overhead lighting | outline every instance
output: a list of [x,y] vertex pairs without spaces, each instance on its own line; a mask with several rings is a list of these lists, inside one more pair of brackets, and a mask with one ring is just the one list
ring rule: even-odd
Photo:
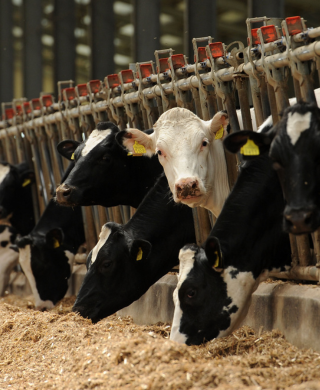
[[226,23],[234,23],[245,20],[245,16],[244,13],[230,10],[232,11],[229,11],[225,12],[219,17],[219,21]]
[[171,44],[172,46],[182,44],[183,42],[182,38],[178,36],[176,36],[169,34],[163,34],[160,39],[160,43],[165,46],[167,46],[169,47]]
[[21,37],[22,37],[23,33],[23,29],[21,27],[15,26],[14,26],[12,30],[12,32],[13,36],[18,38]]
[[160,15],[160,23],[163,24],[168,24],[174,22],[174,20],[175,20],[173,16],[168,14],[162,13]]
[[121,15],[123,16],[131,14],[133,11],[133,5],[131,4],[120,1],[115,1],[113,5],[113,9],[115,14]]
[[53,46],[54,42],[54,38],[52,36],[45,34],[46,35],[42,35],[41,40],[43,45],[49,46]]
[[123,66],[130,66],[128,65],[131,61],[132,63],[132,57],[120,54],[115,54],[114,56],[114,60],[115,64]]
[[76,44],[76,53],[80,55],[86,56],[90,56],[91,54],[91,48],[87,45],[82,44],[78,44],[77,46]]
[[134,28],[133,24],[129,24],[125,25],[119,29],[120,34],[122,34],[128,36],[132,36],[134,33]]
[[86,33],[85,29],[80,28],[76,28],[74,31],[74,34],[76,38],[80,38],[85,36],[86,34]]
[[45,6],[44,9],[44,13],[46,14],[50,14],[52,11],[53,13],[54,7],[52,4],[49,4]]

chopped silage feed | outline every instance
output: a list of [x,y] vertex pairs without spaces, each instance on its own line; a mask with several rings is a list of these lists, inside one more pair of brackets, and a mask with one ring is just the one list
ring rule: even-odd
[[160,389],[248,389],[252,390],[265,389],[278,389],[313,390],[320,389],[320,354],[311,350],[301,350],[288,343],[279,331],[255,333],[251,328],[244,326],[228,337],[212,341],[204,345],[190,347],[178,344],[169,340],[170,324],[159,324],[151,326],[141,326],[134,324],[130,318],[123,318],[113,315],[94,325],[89,321],[70,311],[75,298],[65,298],[52,311],[42,312],[34,311],[32,299],[23,299],[10,295],[0,299],[0,389]]

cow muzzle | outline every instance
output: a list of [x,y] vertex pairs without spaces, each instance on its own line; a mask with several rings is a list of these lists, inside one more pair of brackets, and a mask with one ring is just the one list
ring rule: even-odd
[[292,209],[291,207],[287,206],[284,211],[284,227],[287,232],[294,234],[301,234],[313,232],[317,228],[320,221],[319,216],[316,209]]
[[199,186],[199,181],[194,178],[184,178],[186,179],[181,179],[176,182],[175,187],[176,195],[177,199],[182,200],[186,200],[195,198],[201,196],[201,192]]
[[70,202],[70,200],[73,190],[72,188],[65,184],[61,184],[56,190],[56,196],[58,203],[63,204],[69,204]]

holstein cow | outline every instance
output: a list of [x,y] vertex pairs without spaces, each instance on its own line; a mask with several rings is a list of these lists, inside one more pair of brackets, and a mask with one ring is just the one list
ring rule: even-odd
[[163,173],[145,198],[130,221],[124,226],[114,223],[107,223],[102,229],[99,241],[89,255],[87,261],[88,271],[78,294],[73,310],[80,313],[83,317],[87,317],[96,322],[124,307],[141,297],[151,285],[168,272],[178,261],[179,249],[188,242],[195,242],[192,211],[184,205],[177,205],[172,201],[166,177]]
[[162,114],[154,126],[154,133],[149,135],[137,129],[127,129],[116,134],[117,141],[130,152],[134,153],[137,145],[142,145],[145,149],[146,155],[151,156],[156,153],[167,177],[174,201],[183,203],[191,207],[201,206],[211,210],[215,216],[219,215],[225,200],[230,191],[228,181],[226,162],[222,142],[228,122],[227,114],[223,111],[218,112],[210,121],[203,121],[189,110],[182,108],[174,108]]
[[[52,199],[49,203],[39,221],[30,234],[15,241],[19,250],[19,261],[31,287],[35,300],[35,305],[37,309],[51,308],[66,294],[68,287],[68,281],[71,275],[74,257],[79,247],[85,240],[81,209],[80,207],[68,208],[59,205]],[[72,163],[64,175],[66,177],[73,167]]]
[[97,125],[97,129],[92,132],[86,141],[81,143],[70,140],[62,141],[58,146],[58,151],[65,157],[69,159],[74,158],[75,166],[65,181],[56,189],[57,201],[66,206],[95,204],[110,207],[118,205],[129,205],[136,208],[153,185],[156,179],[163,170],[155,155],[152,159],[143,156],[137,157],[128,156],[124,149],[115,142],[115,137],[121,131],[112,122],[102,122]]
[[34,215],[32,198],[31,185],[34,181],[34,172],[30,170],[27,164],[23,163],[14,166],[6,162],[0,162],[0,220],[9,222],[18,233],[22,235],[28,234],[34,226]]
[[268,133],[253,133],[249,131],[244,131],[231,135],[227,141],[234,152],[240,150],[248,141],[252,143],[262,152],[268,151],[273,163],[273,168],[278,172],[287,204],[284,210],[283,224],[285,231],[295,234],[301,234],[315,231],[320,225],[320,162],[319,158],[320,142],[320,109],[315,105],[301,102],[296,104],[285,111],[281,120]]
[[15,250],[12,249],[11,246],[15,242],[16,236],[16,230],[10,226],[6,224],[2,225],[0,220],[0,296],[3,294],[8,284],[10,275],[11,272],[18,262],[18,255]]
[[241,324],[249,308],[252,294],[260,282],[268,277],[269,271],[273,270],[282,271],[289,268],[291,263],[291,253],[288,235],[282,231],[282,211],[284,207],[284,201],[280,184],[269,157],[265,153],[255,159],[244,163],[234,188],[227,200],[220,215],[203,248],[193,245],[188,245],[181,249],[179,256],[180,262],[180,267],[177,287],[174,292],[175,311],[170,339],[187,344],[200,344],[207,340],[228,335]]

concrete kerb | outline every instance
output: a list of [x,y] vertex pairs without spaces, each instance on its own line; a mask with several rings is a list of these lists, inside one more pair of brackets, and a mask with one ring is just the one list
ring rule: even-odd
[[[261,283],[252,297],[252,301],[246,318],[243,323],[252,327],[257,331],[261,329],[266,330],[279,329],[284,335],[288,341],[300,348],[310,348],[320,352],[320,287],[315,285],[302,285],[274,282],[272,283]],[[174,308],[172,295],[177,283],[177,276],[168,274],[163,277],[148,290],[141,298],[122,310],[118,311],[119,316],[131,315],[136,324],[154,324],[158,322],[172,322]],[[23,273],[18,273],[11,280],[8,292],[21,296],[29,296],[31,291]],[[75,265],[72,277],[72,284],[67,295],[75,295],[79,290],[86,272],[85,265]]]

